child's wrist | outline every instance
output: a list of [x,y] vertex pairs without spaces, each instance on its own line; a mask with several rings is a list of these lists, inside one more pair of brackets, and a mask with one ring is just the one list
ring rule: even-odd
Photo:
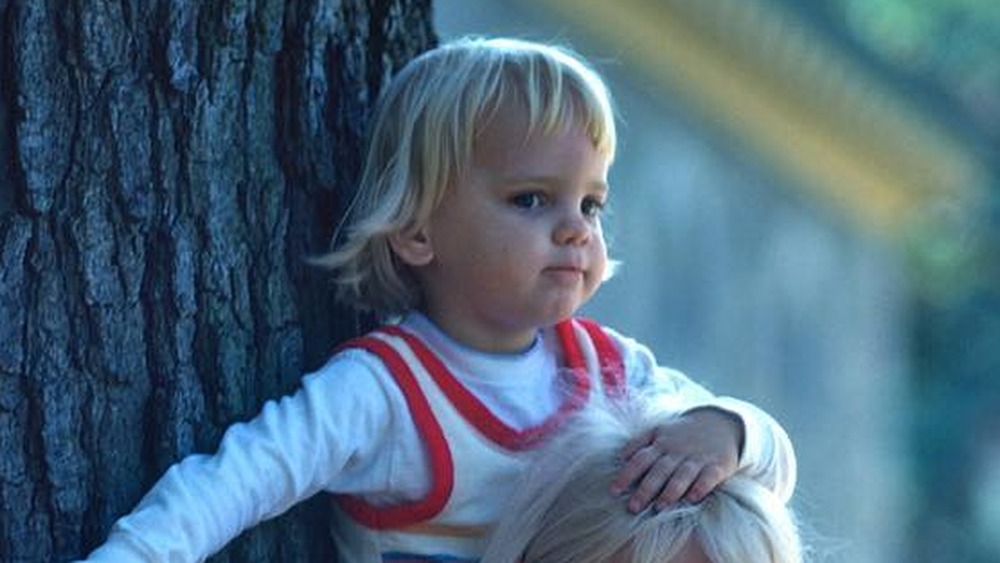
[[731,431],[731,433],[735,440],[734,444],[736,449],[736,459],[738,463],[742,459],[746,436],[746,430],[744,420],[738,413],[713,405],[705,405],[692,408],[684,412],[682,416],[689,417],[709,417],[719,421],[726,425]]

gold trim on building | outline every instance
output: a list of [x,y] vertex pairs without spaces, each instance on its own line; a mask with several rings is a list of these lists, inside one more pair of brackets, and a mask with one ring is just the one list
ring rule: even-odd
[[916,110],[903,93],[895,91],[834,46],[811,33],[805,26],[774,4],[756,0],[522,0],[585,33],[643,79],[660,88],[696,112],[699,118],[737,140],[788,177],[790,185],[801,187],[869,227],[898,234],[922,210],[938,202],[972,204],[987,176],[986,167],[953,135],[930,115]]

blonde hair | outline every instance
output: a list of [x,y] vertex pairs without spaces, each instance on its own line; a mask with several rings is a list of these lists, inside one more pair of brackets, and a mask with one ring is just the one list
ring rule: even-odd
[[463,38],[427,52],[408,63],[392,81],[380,99],[372,120],[367,155],[358,191],[343,226],[346,239],[341,246],[311,262],[334,270],[339,299],[361,310],[371,310],[380,315],[394,315],[419,306],[421,298],[411,271],[395,257],[389,242],[390,236],[424,224],[447,190],[470,163],[476,138],[501,106],[512,103],[524,108],[528,118],[528,135],[552,133],[569,124],[578,124],[584,128],[597,149],[611,161],[615,153],[616,134],[610,96],[600,76],[577,56],[565,48],[514,39]]
[[712,563],[801,563],[802,551],[797,527],[791,511],[773,492],[754,480],[736,474],[698,504],[678,504],[658,512],[650,509],[638,514],[628,511],[624,499],[610,494],[610,484],[620,467],[615,456],[628,441],[664,418],[643,404],[626,408],[608,407],[592,409],[575,419],[562,435],[542,449],[539,458],[525,476],[488,544],[482,563],[566,563],[604,563],[625,554],[632,563],[662,563],[677,555],[690,539],[694,539]]

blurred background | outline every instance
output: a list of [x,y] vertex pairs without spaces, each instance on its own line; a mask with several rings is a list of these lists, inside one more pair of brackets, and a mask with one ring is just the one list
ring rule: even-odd
[[435,0],[435,25],[443,41],[464,34],[504,35],[563,43],[589,58],[608,79],[620,112],[620,153],[612,172],[613,196],[607,221],[612,253],[624,265],[585,312],[653,347],[661,363],[683,370],[718,393],[749,399],[772,413],[789,430],[799,457],[801,479],[792,505],[801,516],[814,561],[877,562],[1000,562],[1000,2],[985,0]]

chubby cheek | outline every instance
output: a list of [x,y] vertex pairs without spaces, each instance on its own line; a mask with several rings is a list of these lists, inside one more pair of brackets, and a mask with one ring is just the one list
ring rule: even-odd
[[592,290],[595,290],[608,277],[611,272],[609,270],[607,250],[602,238],[593,247],[591,261],[591,278]]

